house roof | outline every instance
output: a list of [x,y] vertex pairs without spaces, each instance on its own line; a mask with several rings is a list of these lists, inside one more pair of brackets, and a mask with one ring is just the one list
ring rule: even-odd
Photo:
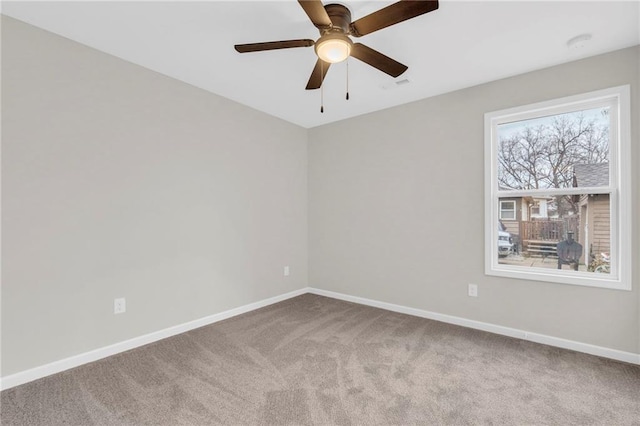
[[574,170],[575,182],[577,187],[592,187],[609,186],[609,163],[597,163],[595,164],[574,164]]

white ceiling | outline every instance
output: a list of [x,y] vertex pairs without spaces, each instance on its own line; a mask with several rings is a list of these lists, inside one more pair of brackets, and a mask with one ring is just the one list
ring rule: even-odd
[[[332,66],[324,83],[324,113],[320,114],[320,90],[308,91],[304,89],[316,59],[313,47],[240,54],[233,49],[233,44],[305,38],[317,39],[318,33],[296,1],[217,1],[177,2],[155,1],[129,2],[38,2],[28,1],[2,2],[2,13],[291,122],[308,128],[494,80],[634,45],[640,44],[640,1],[586,1],[502,1],[492,2],[441,0],[438,10],[366,36],[357,40],[409,66],[408,72],[395,79],[355,59],[349,61],[349,101],[345,101],[346,67],[344,63]],[[394,1],[350,1],[339,1],[349,7],[354,21]],[[568,49],[567,40],[584,33],[592,34],[592,40],[581,50]],[[406,79],[410,82],[402,86],[394,83]]]

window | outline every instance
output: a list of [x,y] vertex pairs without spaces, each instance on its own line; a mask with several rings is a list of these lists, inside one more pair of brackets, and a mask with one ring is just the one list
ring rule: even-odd
[[539,204],[535,204],[531,206],[531,214],[536,216],[540,216],[541,213],[540,206]]
[[516,216],[515,209],[515,201],[500,201],[500,216],[499,216],[501,220],[515,220]]
[[[485,272],[489,275],[571,284],[631,290],[630,123],[630,90],[628,85],[579,95],[485,114],[485,248]],[[508,227],[508,238],[518,243],[517,247],[506,247],[502,220],[513,221]],[[523,206],[521,215],[515,211],[518,205]]]

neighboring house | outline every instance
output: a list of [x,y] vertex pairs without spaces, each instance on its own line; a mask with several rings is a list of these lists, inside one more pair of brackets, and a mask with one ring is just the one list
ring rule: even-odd
[[[610,194],[590,194],[580,196],[578,204],[580,217],[580,232],[578,241],[584,246],[584,263],[590,262],[591,257],[603,252],[609,253],[611,245],[610,214]],[[597,164],[574,164],[574,187],[601,187],[609,185],[609,163],[599,163]]]
[[500,198],[498,210],[499,217],[508,232],[515,236],[520,236],[523,232],[523,223],[538,220],[544,220],[549,219],[552,213],[550,209],[550,203],[554,198],[512,197],[514,198]]
[[522,214],[522,208],[521,197],[515,197],[513,198],[501,198],[499,202],[498,211],[498,217],[504,226],[507,232],[513,235],[519,235],[519,219]]

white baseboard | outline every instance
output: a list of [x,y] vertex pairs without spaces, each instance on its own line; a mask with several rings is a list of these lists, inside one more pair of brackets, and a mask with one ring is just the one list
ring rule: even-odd
[[569,340],[467,319],[379,301],[344,294],[315,288],[307,287],[192,321],[154,332],[47,364],[0,378],[0,390],[4,390],[110,356],[223,320],[307,293],[314,294],[411,315],[489,332],[571,350],[635,364],[640,364],[640,354],[631,353]]
[[284,300],[310,292],[307,287],[236,308],[151,333],[70,357],[37,367],[0,378],[0,390],[4,390],[57,373],[113,355],[151,343],[210,324],[261,308]]
[[396,312],[462,326],[543,344],[621,361],[640,365],[640,354],[632,353],[551,336],[526,331],[468,319],[428,311],[369,299],[344,294],[310,287],[307,292],[314,294],[374,307]]

